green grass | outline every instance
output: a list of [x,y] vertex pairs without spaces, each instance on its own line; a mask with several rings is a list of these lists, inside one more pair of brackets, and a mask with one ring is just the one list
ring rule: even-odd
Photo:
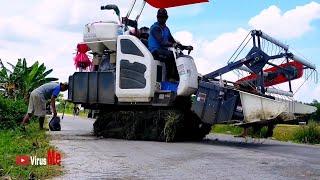
[[80,117],[84,117],[87,118],[88,116],[88,111],[86,110],[82,111],[80,111],[79,115]]
[[299,127],[299,128],[294,134],[294,139],[296,142],[312,144],[320,144],[320,125],[314,121],[309,121],[308,125],[307,126],[303,126]]
[[[292,125],[288,125],[280,124],[275,127],[273,135],[273,139],[275,139],[281,141],[290,141],[300,143],[310,143],[314,144],[319,143],[320,139],[320,126],[316,124],[316,128],[307,126]],[[211,132],[214,133],[227,134],[234,135],[236,136],[241,134],[242,132],[242,128],[236,126],[230,125],[220,124],[218,124],[213,126]],[[262,131],[266,131],[266,128],[263,128]],[[265,132],[260,133],[264,135]],[[249,129],[249,133],[250,135],[250,131]]]
[[299,125],[290,125],[280,124],[275,127],[273,135],[273,138],[280,141],[294,141],[294,136],[295,132],[299,129]]
[[45,179],[53,177],[58,175],[62,172],[60,166],[18,166],[15,161],[17,155],[27,155],[36,156],[40,158],[47,157],[47,150],[56,148],[50,146],[48,137],[44,131],[40,131],[38,121],[31,121],[29,125],[26,128],[26,133],[19,130],[1,130],[0,133],[0,179],[2,175],[3,176],[10,177],[14,179],[28,179],[31,175],[39,179]]
[[226,134],[235,135],[240,135],[242,132],[242,128],[236,126],[230,125],[221,124],[217,124],[213,126],[211,132],[214,133]]

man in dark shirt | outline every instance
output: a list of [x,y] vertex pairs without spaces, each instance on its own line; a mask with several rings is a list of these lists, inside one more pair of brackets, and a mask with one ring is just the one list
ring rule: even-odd
[[152,25],[150,29],[150,34],[148,40],[148,44],[150,52],[151,52],[155,59],[165,62],[166,66],[167,75],[167,79],[179,80],[175,61],[174,56],[172,51],[168,50],[168,47],[173,47],[175,43],[177,43],[172,36],[170,31],[166,24],[168,17],[167,11],[164,9],[159,9],[157,15],[157,22]]

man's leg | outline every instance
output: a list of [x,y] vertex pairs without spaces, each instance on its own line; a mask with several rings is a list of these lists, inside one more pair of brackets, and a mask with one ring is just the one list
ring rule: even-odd
[[28,108],[27,113],[24,117],[21,124],[24,125],[28,123],[34,112],[34,100],[35,100],[34,96],[34,92],[31,92],[29,100]]
[[39,130],[44,129],[43,125],[44,125],[45,118],[46,112],[46,101],[43,95],[37,94],[36,93],[34,100],[35,98],[34,105],[34,115],[38,117],[39,121]]
[[39,117],[39,126],[40,130],[44,129],[44,125],[45,117]]
[[172,51],[164,49],[158,49],[153,53],[154,57],[161,61],[165,63],[166,67],[167,75],[167,79],[172,79],[179,80],[179,78],[175,61],[174,56]]

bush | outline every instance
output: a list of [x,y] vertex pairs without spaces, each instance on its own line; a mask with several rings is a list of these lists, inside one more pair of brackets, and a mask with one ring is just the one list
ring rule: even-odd
[[301,143],[319,144],[320,142],[320,128],[319,124],[312,120],[307,124],[309,125],[301,126],[294,134],[294,140]]
[[23,118],[27,110],[27,106],[23,100],[14,100],[10,99],[0,96],[0,129],[5,129],[14,128],[18,125],[19,125]]
[[317,122],[320,122],[320,102],[319,102],[316,100],[315,99],[311,105],[316,107],[317,109],[317,111],[316,112],[312,114],[311,118]]

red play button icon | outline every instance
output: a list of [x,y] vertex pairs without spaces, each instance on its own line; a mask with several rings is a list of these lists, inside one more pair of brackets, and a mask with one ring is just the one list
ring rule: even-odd
[[19,165],[29,165],[30,163],[30,157],[25,155],[21,156],[17,156],[16,159],[16,164]]

